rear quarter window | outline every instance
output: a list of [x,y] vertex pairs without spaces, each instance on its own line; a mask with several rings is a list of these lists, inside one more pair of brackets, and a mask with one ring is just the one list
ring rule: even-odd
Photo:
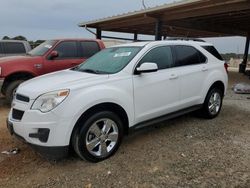
[[222,56],[220,54],[216,49],[214,46],[202,46],[206,51],[207,49],[207,51],[218,59],[221,60],[223,60]]
[[5,42],[4,45],[4,50],[6,54],[23,54],[21,53],[25,54],[26,52],[25,48],[23,43],[17,42]]

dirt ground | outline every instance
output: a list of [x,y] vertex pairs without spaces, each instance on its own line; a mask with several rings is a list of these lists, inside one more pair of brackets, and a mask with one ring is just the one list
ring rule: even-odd
[[71,156],[64,160],[57,163],[52,163],[46,160],[31,150],[31,148],[10,136],[7,130],[5,122],[9,109],[4,103],[3,97],[0,100],[0,151],[15,147],[19,147],[21,151],[19,154],[11,156],[0,154],[0,187],[8,188],[21,187],[91,187],[210,187],[250,187],[250,95],[240,95],[234,94],[231,90],[232,84],[243,81],[250,83],[250,80],[245,76],[233,71],[229,73],[230,79],[228,93],[224,100],[224,104],[220,115],[216,118],[212,120],[208,120],[200,119],[189,114],[140,131],[126,137],[117,153],[108,160],[95,164],[80,160],[75,156]]

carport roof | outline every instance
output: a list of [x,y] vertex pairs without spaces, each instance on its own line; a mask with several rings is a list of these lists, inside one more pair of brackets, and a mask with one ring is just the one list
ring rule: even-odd
[[156,23],[161,23],[161,36],[168,36],[191,37],[207,37],[230,36],[247,36],[250,31],[250,0],[229,0],[225,1],[217,0],[188,0],[176,3],[168,4],[147,9],[128,13],[97,20],[80,23],[79,26],[82,27],[95,28],[104,31],[132,33],[154,35],[155,33]]

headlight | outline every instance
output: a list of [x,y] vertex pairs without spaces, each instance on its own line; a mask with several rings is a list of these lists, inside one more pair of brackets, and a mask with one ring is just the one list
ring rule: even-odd
[[69,90],[58,90],[60,91],[55,91],[47,93],[44,94],[39,96],[34,102],[31,108],[31,109],[36,110],[40,110],[42,112],[48,112],[52,110],[64,101],[69,94]]

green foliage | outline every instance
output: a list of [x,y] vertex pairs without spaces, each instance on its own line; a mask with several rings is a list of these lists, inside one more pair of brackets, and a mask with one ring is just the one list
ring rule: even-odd
[[7,36],[5,36],[1,39],[4,40],[9,40],[11,38]]
[[237,59],[242,59],[243,58],[243,54],[229,53],[225,53],[227,54],[221,54],[221,56],[222,56],[224,60],[228,61],[232,58]]
[[15,40],[22,40],[27,41],[27,39],[23,36],[19,35],[21,36],[17,36],[11,39]]
[[27,38],[21,35],[17,36],[16,36],[12,38],[8,36],[5,36],[1,39],[4,40],[21,40],[28,41],[30,44],[32,49],[36,47],[45,41],[45,40],[30,41],[27,40]]

